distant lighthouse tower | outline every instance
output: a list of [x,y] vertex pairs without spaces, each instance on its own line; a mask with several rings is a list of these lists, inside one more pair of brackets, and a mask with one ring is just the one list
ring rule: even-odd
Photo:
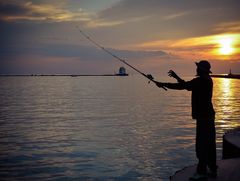
[[122,76],[128,76],[127,72],[126,74],[126,69],[124,67],[120,67],[119,70],[118,74],[115,75]]

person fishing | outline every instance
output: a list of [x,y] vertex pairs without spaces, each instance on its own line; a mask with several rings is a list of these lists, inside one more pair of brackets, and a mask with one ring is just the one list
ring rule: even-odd
[[[211,66],[209,62],[205,60],[202,60],[196,63],[197,69],[196,68],[197,77],[189,81],[185,81],[182,79],[172,70],[169,71],[169,76],[175,78],[179,83],[166,83],[154,81],[158,87],[165,87],[169,89],[181,90],[185,89],[192,92],[192,96],[191,100],[192,106],[192,118],[196,120],[196,154],[198,161],[196,172],[189,180],[207,180],[207,176],[213,177],[217,177],[216,152],[216,144],[215,121],[215,112],[211,101],[212,97],[213,86],[213,82],[210,76],[211,70],[210,72]],[[209,168],[209,172],[207,172],[207,168]]]
[[215,112],[211,101],[212,97],[213,84],[212,80],[210,76],[211,70],[210,72],[211,67],[209,62],[205,60],[201,60],[200,62],[196,63],[197,67],[197,77],[189,81],[185,81],[178,76],[174,71],[170,70],[169,72],[169,76],[177,79],[178,83],[164,83],[155,81],[151,74],[145,74],[130,64],[126,61],[117,56],[107,49],[95,41],[88,35],[81,30],[77,25],[76,27],[79,32],[88,40],[96,46],[117,60],[125,64],[149,80],[149,83],[153,82],[160,88],[167,90],[167,88],[172,89],[180,90],[185,89],[192,92],[192,118],[196,119],[197,123],[196,138],[196,154],[198,159],[197,172],[189,180],[202,180],[207,179],[207,167],[210,169],[209,176],[213,177],[217,177],[216,152],[216,144],[215,121]]

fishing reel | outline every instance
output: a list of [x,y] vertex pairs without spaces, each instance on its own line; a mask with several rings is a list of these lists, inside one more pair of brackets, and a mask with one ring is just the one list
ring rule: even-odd
[[[158,81],[155,81],[153,76],[150,74],[146,74],[148,75],[144,75],[149,79],[148,83],[152,82],[151,81],[155,83]],[[167,90],[167,88],[163,86],[160,87],[163,88],[166,92]]]
[[146,76],[149,80],[148,83],[149,83],[154,80],[154,78],[151,74],[147,74]]

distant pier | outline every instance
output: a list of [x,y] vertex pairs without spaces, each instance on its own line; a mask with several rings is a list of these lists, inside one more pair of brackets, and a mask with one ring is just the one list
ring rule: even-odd
[[4,77],[17,76],[68,76],[72,77],[85,76],[128,76],[128,73],[127,73],[125,68],[124,67],[120,67],[118,73],[110,74],[0,74],[0,76]]
[[236,79],[240,79],[240,74],[234,74],[230,71],[232,70],[230,68],[229,74],[212,74],[211,77],[222,78],[229,78]]
[[232,75],[226,74],[215,74],[211,75],[211,77],[220,78],[229,78],[236,79],[240,79],[240,75],[238,74],[230,74]]

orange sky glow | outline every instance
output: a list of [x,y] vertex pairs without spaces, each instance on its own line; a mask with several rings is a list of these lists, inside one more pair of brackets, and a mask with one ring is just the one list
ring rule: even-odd
[[201,56],[207,58],[216,58],[221,60],[225,60],[230,58],[232,59],[236,59],[240,57],[240,34],[234,33],[236,34],[223,34],[206,36],[189,38],[176,40],[165,40],[153,41],[140,44],[135,47],[140,48],[146,50],[156,50],[161,49],[171,53],[176,54],[183,57],[194,58],[196,58],[193,56]]

